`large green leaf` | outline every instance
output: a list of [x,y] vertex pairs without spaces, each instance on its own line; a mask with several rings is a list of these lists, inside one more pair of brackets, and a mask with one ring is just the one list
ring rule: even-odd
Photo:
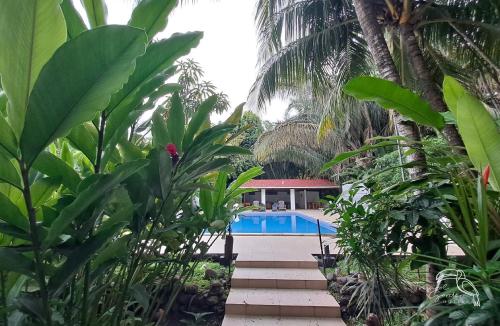
[[176,145],[179,151],[181,150],[182,140],[184,135],[185,119],[184,111],[182,103],[180,97],[178,93],[174,93],[171,99],[171,106],[168,112],[167,127],[169,135],[170,141]]
[[8,123],[4,117],[0,116],[0,146],[11,155],[15,158],[18,158],[17,140],[15,135],[13,131]]
[[444,128],[444,118],[438,112],[434,111],[428,103],[412,92],[391,81],[373,77],[362,76],[350,80],[344,87],[344,92],[354,97],[359,100],[370,101],[374,101],[385,109],[392,109],[420,124],[440,129]]
[[98,180],[82,191],[72,203],[64,208],[56,219],[51,225],[44,243],[46,247],[53,243],[76,218],[95,202],[121,182],[145,166],[149,162],[146,160],[138,160],[132,162],[126,163],[118,167],[109,175],[102,175],[98,176]]
[[98,135],[96,129],[91,122],[87,122],[82,124],[71,129],[71,131],[66,138],[70,141],[71,145],[84,154],[91,162],[95,162],[96,155],[97,141]]
[[262,167],[256,166],[257,167],[253,167],[246,171],[240,174],[237,178],[237,179],[232,182],[227,189],[227,196],[229,196],[234,192],[239,189],[240,186],[254,178],[264,173]]
[[39,171],[48,176],[56,178],[60,178],[63,185],[74,192],[76,192],[79,184],[81,180],[77,172],[64,161],[56,156],[47,151],[43,151],[38,157],[33,164],[33,168]]
[[93,118],[97,112],[105,108],[112,94],[122,87],[134,69],[136,57],[144,53],[147,40],[145,33],[141,30],[126,26],[106,26],[84,32],[74,39],[69,41],[59,48],[43,69],[34,87],[30,97],[24,131],[21,137],[21,150],[24,160],[30,165],[39,153],[49,144],[57,138],[63,136],[68,133],[70,129]]
[[170,142],[169,134],[167,128],[166,124],[163,118],[157,109],[153,114],[152,119],[152,125],[151,129],[152,135],[153,140],[152,141],[154,147],[163,147]]
[[106,110],[108,115],[121,106],[127,106],[128,102],[133,101],[136,96],[136,94],[145,83],[158,75],[159,73],[164,72],[168,75],[170,71],[164,71],[168,68],[180,57],[189,53],[191,49],[197,46],[203,35],[201,32],[192,32],[183,34],[174,34],[169,38],[149,45],[144,55],[138,58],[136,64],[136,68],[123,88],[113,96]]
[[0,219],[8,223],[9,224],[14,226],[25,231],[29,231],[29,224],[27,219],[22,213],[19,209],[7,196],[0,192]]
[[107,16],[107,8],[104,0],[81,0],[83,6],[85,10],[91,27],[95,28],[106,24]]
[[0,248],[0,262],[1,260],[0,269],[2,271],[7,271],[7,272],[11,271],[23,274],[30,276],[33,276],[34,272],[33,264],[32,260],[23,255],[19,253],[13,248]]
[[130,114],[135,110],[140,110],[143,99],[151,95],[155,89],[162,88],[162,92],[169,91],[173,88],[161,84],[176,71],[172,65],[178,58],[188,53],[193,47],[197,46],[202,36],[201,32],[193,32],[184,34],[175,34],[169,38],[149,45],[145,54],[137,59],[136,68],[123,88],[113,96],[106,110],[107,117],[109,116],[104,139],[105,153],[102,161],[104,165],[108,160],[111,152],[116,146],[122,135],[135,120],[134,117],[141,113],[136,113]]
[[226,119],[225,123],[228,124],[237,125],[240,123],[243,112],[243,110],[245,103],[240,103],[242,104],[239,104],[230,116]]
[[32,204],[34,208],[38,208],[47,203],[47,202],[54,194],[54,193],[59,187],[61,183],[59,178],[54,178],[48,177],[46,178],[41,178],[36,180],[30,187],[31,194],[32,198]]
[[22,190],[22,184],[20,175],[13,162],[13,159],[8,156],[11,156],[2,149],[0,149],[0,182],[6,182]]
[[389,141],[384,141],[374,144],[367,145],[363,146],[356,150],[344,152],[337,155],[330,161],[324,164],[322,168],[322,171],[328,170],[330,168],[350,158],[357,156],[361,153],[379,148],[397,146],[398,143],[394,140],[387,140]]
[[8,118],[14,132],[19,137],[22,131],[30,93],[42,68],[56,50],[66,39],[66,27],[62,11],[59,5],[59,0],[24,0],[22,1],[0,1],[0,73],[2,80],[2,86],[9,99],[8,110]]
[[208,98],[199,105],[190,121],[186,130],[182,144],[184,152],[191,144],[193,140],[195,135],[200,129],[204,123],[209,117],[210,113],[213,111],[218,100],[218,95],[213,95]]
[[[1,115],[5,116],[6,114],[7,101],[7,97],[5,93],[1,88],[1,84],[0,85],[0,115]],[[0,81],[1,82],[1,79]]]
[[458,81],[453,78],[449,76],[445,76],[443,82],[443,93],[445,101],[449,109],[456,118],[457,110],[457,102],[458,98],[462,96],[466,91],[462,85]]
[[72,39],[74,38],[86,30],[87,28],[84,23],[82,18],[78,12],[75,8],[72,0],[63,0],[61,4],[61,8],[63,12],[65,18],[66,24],[67,29],[68,39]]
[[105,244],[111,240],[114,235],[121,227],[121,225],[117,224],[94,235],[87,240],[70,254],[62,266],[58,267],[54,274],[49,281],[48,287],[52,294],[55,296],[59,295],[64,286],[72,277],[78,271],[89,261],[92,256],[102,248]]
[[480,101],[469,94],[464,93],[457,98],[456,110],[458,130],[462,138],[468,154],[471,161],[480,172],[488,165],[490,165],[491,171],[491,183],[494,188],[500,190],[500,135],[494,120]]
[[177,0],[141,0],[134,10],[128,25],[144,29],[151,40],[155,34],[163,30],[167,24],[167,17],[177,4]]

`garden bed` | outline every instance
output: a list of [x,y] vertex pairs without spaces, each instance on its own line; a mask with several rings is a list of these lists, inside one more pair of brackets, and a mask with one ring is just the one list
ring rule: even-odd
[[231,276],[229,268],[210,260],[204,260],[199,262],[192,275],[187,281],[177,298],[172,308],[168,321],[168,325],[221,325],[224,317],[225,302],[228,294],[230,285],[228,281]]

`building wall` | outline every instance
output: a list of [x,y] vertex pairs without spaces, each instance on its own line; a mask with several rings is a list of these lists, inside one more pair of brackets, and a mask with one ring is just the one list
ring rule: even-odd
[[[290,189],[266,189],[266,203],[270,205],[281,200],[285,202],[288,209],[291,207],[290,200]],[[319,203],[321,197],[324,197],[322,193],[326,191],[322,190],[316,189],[307,190],[307,203]],[[296,205],[296,209],[307,209],[304,202],[304,189],[296,189],[295,192]],[[244,194],[243,202],[252,204],[254,200],[255,201],[261,201],[261,190],[258,191]]]

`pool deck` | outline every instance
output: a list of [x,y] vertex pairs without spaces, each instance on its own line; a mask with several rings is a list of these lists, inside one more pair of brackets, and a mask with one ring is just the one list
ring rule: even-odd
[[[316,235],[299,235],[288,234],[284,235],[234,235],[233,253],[238,254],[238,260],[244,257],[259,257],[268,260],[285,259],[295,259],[298,257],[312,257],[312,255],[320,255],[321,251],[318,236]],[[323,245],[330,245],[330,254],[339,254],[339,249],[336,245],[336,241],[335,236],[327,235],[322,235]],[[208,252],[208,254],[223,254],[225,239],[218,238]],[[454,244],[449,244],[447,250],[449,256],[464,256],[462,250]]]
[[[259,235],[251,234],[247,235],[243,234],[234,234],[233,253],[246,257],[251,256],[268,257],[268,259],[273,259],[277,257],[302,257],[321,254],[321,248],[319,242],[318,236],[314,234],[274,234],[276,235],[266,234]],[[291,211],[289,210],[285,213],[291,213],[296,212],[326,222],[334,222],[337,216],[326,216],[322,210],[301,210]],[[335,235],[322,235],[323,245],[330,245],[330,253],[335,255],[339,253],[339,249],[336,245]],[[225,239],[218,238],[208,252],[208,254],[223,254]],[[459,247],[454,244],[450,244],[447,248],[448,256],[464,256],[463,252]],[[411,247],[409,247],[407,252],[411,253]],[[274,213],[268,209],[267,213]]]

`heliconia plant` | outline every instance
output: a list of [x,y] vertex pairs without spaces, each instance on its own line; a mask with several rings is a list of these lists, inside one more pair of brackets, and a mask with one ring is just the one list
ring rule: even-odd
[[[216,97],[203,102],[190,120],[185,119],[176,85],[166,81],[175,73],[175,61],[196,47],[202,36],[201,32],[174,34],[170,38],[154,41],[155,35],[165,28],[168,15],[177,4],[175,0],[143,0],[138,2],[127,25],[106,25],[107,10],[103,0],[83,0],[88,27],[70,0],[26,0],[0,2],[0,252],[0,323],[11,325],[117,325],[130,318],[148,323],[159,308],[168,311],[178,291],[179,282],[185,282],[196,264],[188,264],[196,252],[205,252],[217,237],[222,234],[234,213],[230,204],[241,192],[225,184],[225,172],[232,154],[249,154],[245,150],[227,145],[241,116],[242,106],[238,107],[227,123],[211,126],[209,120]],[[167,107],[161,109],[168,112],[167,122],[158,114],[154,113],[152,137],[139,142],[128,136],[130,128],[144,112],[156,109],[156,101],[167,94],[173,94]],[[215,216],[193,205],[194,198],[201,192],[215,193],[225,199],[214,201]],[[261,173],[260,169],[253,169],[234,181],[241,184]],[[132,303],[141,308],[131,317],[128,309]],[[166,290],[169,294],[167,302],[162,301]],[[212,236],[204,237],[208,228]]]

